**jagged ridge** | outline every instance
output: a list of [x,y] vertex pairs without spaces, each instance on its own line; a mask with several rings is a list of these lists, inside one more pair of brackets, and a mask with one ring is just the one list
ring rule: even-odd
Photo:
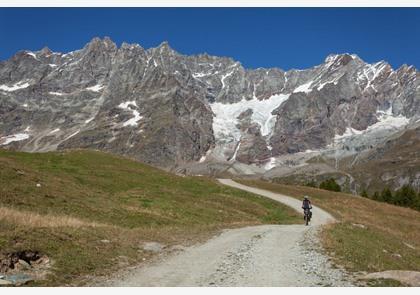
[[416,123],[420,115],[419,73],[414,67],[405,65],[396,70],[383,61],[370,65],[354,54],[339,54],[327,56],[323,64],[306,70],[246,69],[238,62],[226,57],[217,57],[204,54],[191,56],[181,55],[164,42],[156,48],[144,49],[140,45],[123,43],[119,48],[108,38],[93,38],[83,49],[64,54],[52,52],[48,47],[36,52],[20,51],[9,60],[0,63],[0,143],[3,147],[31,151],[44,151],[68,148],[93,148],[130,156],[142,161],[166,168],[181,167],[193,172],[208,173],[221,167],[238,167],[240,173],[260,173],[284,164],[281,157],[315,151],[341,157],[350,156],[386,140],[388,136]]

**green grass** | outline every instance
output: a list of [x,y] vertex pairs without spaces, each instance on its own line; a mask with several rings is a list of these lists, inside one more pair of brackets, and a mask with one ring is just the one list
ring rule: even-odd
[[324,248],[333,258],[336,264],[343,266],[350,271],[357,272],[361,271],[370,272],[378,272],[388,270],[407,270],[420,271],[420,213],[412,209],[395,206],[348,194],[323,190],[309,187],[285,185],[253,180],[237,180],[241,183],[285,194],[300,199],[305,195],[310,196],[312,203],[328,211],[341,222],[325,227],[322,233],[322,240]]
[[[362,270],[368,272],[372,272],[390,270],[413,270],[420,271],[420,266],[419,251],[414,249],[409,248],[403,244],[401,240],[395,239],[372,228],[361,228],[354,226],[351,223],[345,222],[334,226],[325,233],[327,240],[325,244],[327,251],[335,253],[335,256],[346,260],[345,264],[348,269],[355,271]],[[392,255],[399,254],[401,258]]]
[[[80,150],[64,152],[38,153],[25,153],[0,150],[0,207],[24,216],[8,220],[0,215],[0,255],[24,249],[37,250],[51,257],[54,262],[53,271],[47,281],[36,283],[46,285],[83,284],[93,275],[101,275],[125,266],[117,256],[125,256],[131,265],[148,259],[151,254],[142,250],[141,243],[145,241],[158,241],[166,245],[189,244],[208,237],[221,229],[249,225],[270,223],[285,224],[299,222],[300,218],[293,210],[274,201],[242,191],[220,185],[216,181],[201,177],[180,177],[146,165],[124,158],[100,152]],[[84,223],[92,223],[97,226],[57,226],[52,220],[58,220],[71,217]],[[41,220],[35,227],[30,218]],[[101,243],[105,239],[111,243]]]

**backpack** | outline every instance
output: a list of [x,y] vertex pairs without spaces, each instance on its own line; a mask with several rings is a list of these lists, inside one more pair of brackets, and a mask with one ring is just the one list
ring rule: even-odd
[[303,203],[302,207],[305,208],[310,208],[311,206],[311,204],[309,200],[305,199],[304,201],[303,199]]

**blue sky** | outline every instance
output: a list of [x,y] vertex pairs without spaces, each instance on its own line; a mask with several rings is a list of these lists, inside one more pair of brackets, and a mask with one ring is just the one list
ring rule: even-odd
[[0,60],[8,59],[20,49],[39,50],[46,45],[54,51],[66,52],[80,48],[95,36],[108,36],[119,45],[124,41],[131,43],[137,43],[146,48],[157,46],[166,39],[176,51],[185,54],[208,53],[214,55],[231,57],[239,61],[247,68],[270,67],[279,67],[283,69],[311,67],[322,62],[328,54],[348,52],[357,54],[368,63],[386,59],[395,68],[406,63],[420,68],[420,8],[0,8]]

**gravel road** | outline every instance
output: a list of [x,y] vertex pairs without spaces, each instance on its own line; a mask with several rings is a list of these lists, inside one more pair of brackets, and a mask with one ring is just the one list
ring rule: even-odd
[[[319,252],[319,243],[316,236],[318,226],[335,221],[333,217],[325,211],[314,206],[313,211],[313,219],[310,226],[303,225],[263,225],[227,230],[203,244],[192,246],[176,254],[162,258],[146,266],[135,268],[122,276],[107,281],[105,285],[116,286],[352,286],[351,279],[341,270],[331,267],[329,259]],[[228,179],[219,179],[221,183],[267,197],[288,205],[301,213],[301,202],[293,198],[279,194],[243,185]]]

